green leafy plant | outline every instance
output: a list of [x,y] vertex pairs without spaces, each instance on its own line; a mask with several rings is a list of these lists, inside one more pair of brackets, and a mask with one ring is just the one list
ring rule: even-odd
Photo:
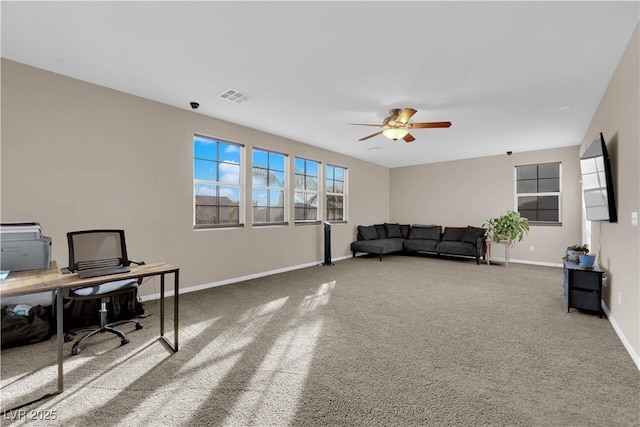
[[529,223],[527,218],[521,216],[519,212],[509,210],[507,213],[501,216],[487,220],[483,225],[486,230],[485,235],[487,238],[495,242],[506,241],[511,245],[516,241],[522,241],[524,237],[529,231]]
[[589,248],[588,244],[580,245],[576,245],[578,244],[571,246],[570,249],[576,252],[581,252],[585,254],[588,254],[589,252]]

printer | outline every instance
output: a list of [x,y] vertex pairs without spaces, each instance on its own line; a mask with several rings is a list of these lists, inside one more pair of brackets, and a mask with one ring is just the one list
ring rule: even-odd
[[0,223],[0,270],[17,271],[39,269],[46,269],[50,268],[51,262],[51,238],[42,235],[40,223],[34,222],[19,222],[14,223]]

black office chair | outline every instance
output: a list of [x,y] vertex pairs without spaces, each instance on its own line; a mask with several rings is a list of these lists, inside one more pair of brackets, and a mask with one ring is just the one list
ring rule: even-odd
[[[127,255],[124,230],[87,230],[67,233],[69,256],[69,271],[92,275],[107,275],[126,270],[131,263],[141,265],[145,262],[129,260]],[[114,281],[94,286],[66,289],[64,296],[73,300],[83,300],[100,298],[100,326],[95,326],[78,328],[71,331],[65,336],[65,341],[71,341],[77,332],[90,331],[76,341],[72,348],[72,355],[78,355],[81,351],[79,345],[91,337],[99,333],[110,332],[120,337],[122,346],[129,342],[124,333],[114,327],[127,323],[134,323],[137,331],[144,326],[134,319],[122,320],[107,324],[107,305],[111,297],[122,294],[132,292],[138,288],[140,282],[139,278]]]

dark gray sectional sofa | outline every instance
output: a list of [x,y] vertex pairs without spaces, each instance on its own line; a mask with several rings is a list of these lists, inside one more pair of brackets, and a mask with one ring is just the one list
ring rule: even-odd
[[387,223],[368,226],[358,226],[357,241],[351,242],[351,248],[354,258],[357,252],[361,252],[379,255],[381,261],[383,255],[398,252],[423,252],[447,255],[463,256],[475,258],[478,265],[480,258],[484,259],[486,252],[486,245],[483,228],[470,226],[464,227],[446,227],[442,231],[442,226],[436,225],[407,225],[395,223]]

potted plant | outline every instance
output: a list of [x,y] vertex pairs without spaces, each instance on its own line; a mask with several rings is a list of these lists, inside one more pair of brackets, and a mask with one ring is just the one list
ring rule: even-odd
[[579,259],[579,255],[584,254],[588,254],[589,250],[588,244],[578,245],[576,244],[567,248],[567,259],[572,261],[576,261],[576,263]]
[[501,216],[489,219],[482,225],[486,230],[485,235],[487,238],[495,242],[506,241],[510,246],[516,241],[522,241],[524,237],[529,231],[529,226],[528,219],[521,216],[519,212],[509,210],[507,213]]
[[591,269],[592,269],[595,262],[595,260],[596,256],[593,254],[589,254],[585,252],[586,253],[579,254],[578,259],[579,257],[579,266],[584,268]]

